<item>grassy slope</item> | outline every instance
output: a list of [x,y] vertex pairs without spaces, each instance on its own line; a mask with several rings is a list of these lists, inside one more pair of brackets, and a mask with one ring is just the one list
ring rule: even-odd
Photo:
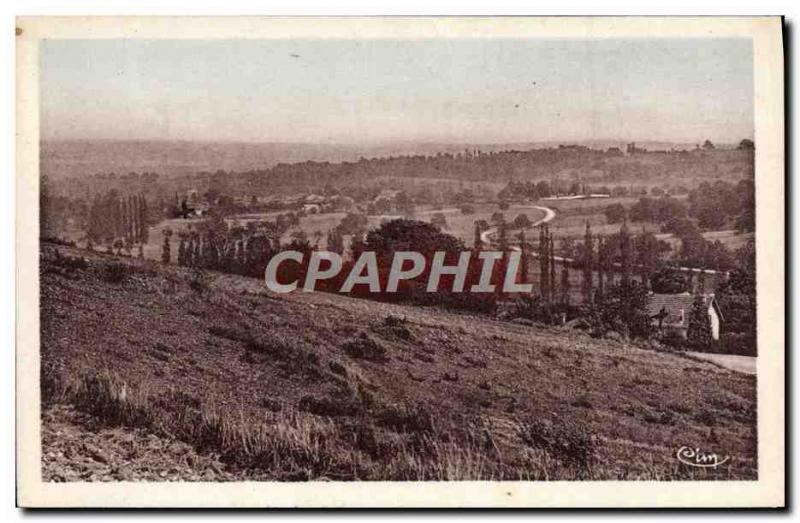
[[[704,479],[755,478],[755,378],[671,354],[643,350],[624,343],[591,339],[583,333],[532,327],[432,309],[357,300],[323,293],[268,294],[260,281],[212,273],[208,287],[194,285],[187,270],[125,261],[139,267],[120,284],[102,277],[111,258],[93,254],[86,268],[75,268],[62,261],[42,261],[42,355],[46,389],[45,432],[56,422],[91,435],[113,429],[186,442],[203,458],[193,460],[188,473],[178,457],[166,451],[146,464],[142,477],[308,479],[487,479],[491,478]],[[675,453],[683,444],[732,456],[730,462],[716,470],[691,469],[676,462]],[[69,459],[45,459],[45,477],[75,478]],[[64,403],[95,416],[96,423],[64,418]],[[43,452],[58,457],[63,440],[45,437]],[[109,465],[101,463],[96,479],[125,479]],[[61,254],[87,254],[59,246]],[[389,316],[406,320],[392,323]]]

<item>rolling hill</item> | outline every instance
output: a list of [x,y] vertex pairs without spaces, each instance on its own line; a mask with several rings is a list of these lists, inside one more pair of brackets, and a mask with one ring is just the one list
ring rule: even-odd
[[[272,294],[257,280],[92,253],[60,245],[42,244],[41,317],[43,477],[49,481],[122,480],[425,480],[508,479],[557,480],[756,479],[756,379],[678,354],[643,349],[624,341],[594,339],[580,331],[520,324],[436,309],[374,302],[321,293]],[[683,445],[731,457],[719,468],[691,468],[675,458]]]

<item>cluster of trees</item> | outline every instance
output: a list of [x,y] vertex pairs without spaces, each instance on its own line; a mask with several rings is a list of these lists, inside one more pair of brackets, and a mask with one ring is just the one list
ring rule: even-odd
[[[483,312],[494,311],[499,295],[488,293],[453,292],[453,275],[441,276],[436,292],[427,292],[427,286],[433,259],[436,252],[444,252],[444,265],[457,265],[461,254],[467,250],[462,241],[442,231],[435,225],[415,220],[398,219],[385,222],[375,229],[369,231],[363,239],[355,238],[352,247],[352,258],[345,265],[342,275],[349,273],[355,260],[364,252],[368,251],[376,253],[381,288],[385,289],[395,252],[412,251],[422,254],[426,261],[424,271],[413,279],[401,281],[396,293],[369,293],[366,286],[355,286],[352,295],[390,301],[408,301],[424,305],[437,305]],[[465,288],[478,284],[483,264],[474,254],[470,259],[465,278]],[[501,292],[506,263],[505,258],[494,265],[491,281],[497,285],[497,294]],[[341,282],[333,281],[329,284],[338,290]],[[404,271],[410,267],[401,267]]]
[[344,254],[346,237],[352,237],[357,238],[361,237],[366,233],[368,221],[367,216],[359,213],[347,213],[336,227],[329,230],[327,236],[327,250],[334,252],[340,255]]
[[749,242],[735,252],[736,267],[730,271],[727,280],[717,288],[716,298],[725,316],[724,327],[716,350],[729,353],[755,356],[757,351],[756,306],[756,280],[755,247],[753,243]]
[[731,269],[736,265],[734,257],[721,241],[707,241],[703,236],[703,231],[724,229],[730,226],[740,232],[752,232],[754,228],[754,186],[752,181],[744,180],[735,184],[719,181],[712,184],[703,183],[689,193],[688,199],[684,201],[667,195],[656,198],[644,197],[629,208],[618,203],[607,206],[604,211],[608,223],[618,223],[629,219],[635,222],[651,222],[660,224],[661,232],[671,233],[680,240],[680,248],[674,253],[673,260],[678,265],[697,268]]
[[[705,242],[708,251],[722,250],[730,274],[681,271],[672,266],[675,262],[667,257],[669,245],[651,233],[630,234],[625,223],[618,234],[594,238],[588,225],[582,242],[574,243],[568,239],[561,240],[560,254],[565,258],[558,266],[554,255],[555,241],[545,225],[541,227],[538,245],[539,271],[539,296],[517,298],[517,314],[543,322],[563,321],[566,317],[585,317],[596,336],[612,331],[628,337],[648,338],[665,334],[653,329],[647,307],[649,292],[672,294],[695,291],[699,300],[691,317],[688,339],[672,340],[676,344],[702,350],[753,355],[756,347],[755,320],[755,282],[754,251],[751,244],[731,254],[718,243]],[[700,297],[713,290],[726,317],[725,326],[720,341],[712,340],[706,302]],[[571,281],[570,274],[575,272],[581,275],[580,289],[582,305],[576,306],[570,303]],[[502,221],[498,227],[498,247],[502,249],[506,242],[505,226]],[[518,240],[526,253],[524,235]],[[476,242],[480,229],[476,223]]]
[[155,172],[134,172],[122,173],[108,172],[83,175],[72,175],[68,177],[58,177],[52,178],[44,174],[42,178],[50,188],[52,193],[75,201],[83,200],[88,206],[96,194],[104,194],[114,190],[121,194],[143,194],[151,202],[157,199],[156,196],[160,194],[171,194],[164,189],[173,182]]
[[[579,316],[584,317],[595,335],[602,335],[611,330],[625,336],[647,338],[650,334],[650,321],[647,311],[647,297],[650,275],[658,261],[658,253],[661,246],[649,235],[633,238],[625,226],[618,234],[605,237],[594,237],[588,224],[583,242],[576,245],[567,239],[562,240],[560,268],[555,253],[555,240],[547,225],[540,226],[537,255],[539,264],[539,295],[535,297],[523,297],[518,300],[517,309],[521,314],[532,319],[552,323]],[[582,297],[582,304],[571,304],[572,281],[570,275],[574,271],[581,275],[580,293]],[[520,239],[524,254],[526,249],[523,235]],[[502,250],[502,237],[498,242]]]
[[[310,188],[336,187],[339,193],[348,195],[358,201],[368,201],[376,196],[375,189],[385,188],[375,179],[440,180],[449,179],[492,182],[498,179],[523,180],[523,191],[530,191],[533,197],[532,185],[537,186],[536,193],[541,198],[556,192],[561,194],[585,192],[584,184],[603,184],[635,181],[639,183],[676,178],[701,178],[716,174],[724,175],[731,171],[741,172],[744,176],[752,172],[752,151],[722,151],[708,155],[696,155],[689,153],[664,153],[657,164],[635,156],[626,157],[617,150],[602,150],[579,146],[561,146],[538,149],[489,152],[470,150],[454,154],[391,156],[371,159],[363,158],[355,162],[304,162],[289,164],[280,164],[268,169],[225,173],[226,192],[230,194],[265,194],[277,191],[289,192],[306,191]],[[541,185],[526,182],[532,180],[549,180],[554,172],[571,172],[575,179],[558,181],[559,187],[554,189],[551,181]],[[202,180],[194,179],[193,186],[207,184],[212,175],[203,172]],[[620,196],[628,187],[611,188]],[[427,195],[421,193],[412,195],[413,200]],[[642,194],[638,187],[634,194]]]
[[627,218],[635,222],[646,222],[665,223],[671,219],[687,217],[687,209],[684,203],[677,199],[668,195],[664,195],[658,198],[643,197],[628,210],[627,210],[619,204],[612,205],[613,209],[607,209],[606,214],[607,219],[611,216],[610,223],[618,223]]
[[[497,194],[498,199],[503,200],[514,200],[522,198],[533,200],[552,196],[554,192],[550,181],[542,180],[538,182],[528,181],[520,181],[518,182],[512,181]],[[576,183],[575,190],[580,190],[580,185]]]
[[[176,261],[182,266],[213,270],[259,278],[263,278],[267,263],[275,254],[287,248],[304,252],[311,250],[311,244],[305,239],[295,238],[287,245],[282,245],[280,239],[293,224],[289,215],[279,215],[272,221],[250,221],[245,226],[228,224],[221,211],[212,210],[207,218],[185,232],[178,233],[179,239]],[[172,262],[171,231],[167,231],[162,249],[162,262]]]
[[753,232],[755,227],[755,189],[753,179],[746,179],[734,184],[719,180],[712,183],[703,182],[688,194],[688,213],[697,220],[698,226],[704,230],[717,230],[725,228],[734,228],[743,232]]
[[130,253],[132,247],[138,244],[140,247],[148,242],[150,221],[147,201],[144,195],[121,195],[115,190],[111,190],[104,195],[96,195],[90,207],[86,224],[86,231],[87,243],[90,249],[95,245],[102,244],[107,245],[109,249],[114,248],[118,253],[123,249]]
[[[600,335],[610,331],[616,332],[628,337],[647,339],[655,334],[647,306],[649,292],[664,293],[679,293],[692,289],[694,273],[690,273],[688,278],[666,265],[662,255],[668,250],[664,242],[657,240],[650,232],[631,237],[625,224],[618,234],[596,240],[596,249],[588,225],[583,245],[577,247],[582,257],[584,299],[590,306],[588,317],[594,334]],[[702,297],[706,289],[705,272],[701,272],[696,287],[699,302],[695,306],[696,310],[690,318],[689,343],[699,349],[710,347],[711,342],[710,321]],[[596,285],[592,282],[594,274],[598,275]],[[619,277],[615,279],[615,271]]]
[[625,218],[637,222],[652,222],[661,224],[664,232],[678,233],[678,229],[691,218],[701,230],[718,230],[730,228],[743,232],[750,232],[754,231],[755,193],[753,180],[742,180],[735,184],[719,180],[712,183],[704,182],[688,192],[688,198],[684,201],[665,194],[657,198],[643,197],[628,209],[619,202],[606,207],[605,214],[608,223],[621,223]]
[[[382,290],[385,288],[395,251],[412,251],[421,253],[426,260],[424,273],[410,280],[402,280],[396,293],[374,293],[365,285],[356,285],[351,292],[351,296],[388,301],[410,301],[417,304],[438,305],[484,312],[492,311],[496,306],[498,295],[452,292],[453,275],[446,275],[441,278],[437,293],[427,292],[426,287],[433,258],[436,252],[445,252],[445,265],[455,265],[465,248],[461,240],[443,232],[434,225],[416,220],[398,219],[385,222],[379,227],[365,232],[367,223],[362,215],[347,215],[328,235],[328,250],[342,253],[345,249],[335,247],[336,239],[351,234],[350,256],[344,256],[344,266],[337,277],[318,282],[315,290],[337,292],[363,251],[375,252]],[[263,228],[230,227],[220,215],[212,215],[188,233],[181,233],[176,262],[183,266],[233,273],[256,278],[263,278],[265,268],[271,258],[283,250],[295,250],[304,253],[303,263],[285,262],[279,267],[278,280],[284,283],[297,280],[302,286],[307,270],[308,255],[315,247],[305,240],[297,237],[286,243],[281,243],[280,236],[269,233]],[[467,287],[478,283],[483,265],[476,256],[472,256],[465,282]],[[501,292],[505,260],[495,265],[492,280]],[[171,234],[166,233],[162,261],[172,261]]]
[[39,208],[40,238],[47,239],[55,239],[59,237],[62,230],[72,221],[77,221],[77,226],[82,229],[85,227],[85,218],[88,213],[86,204],[83,200],[76,202],[66,197],[54,194],[51,181],[48,176],[43,176],[40,181],[39,200]]

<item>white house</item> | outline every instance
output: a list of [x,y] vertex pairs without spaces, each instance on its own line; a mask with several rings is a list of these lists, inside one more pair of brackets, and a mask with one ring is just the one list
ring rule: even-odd
[[[687,292],[678,294],[649,294],[647,306],[652,324],[660,329],[668,329],[676,331],[685,338],[688,330],[690,314],[696,295]],[[713,340],[719,339],[720,331],[720,323],[724,319],[718,304],[713,294],[701,294],[703,301],[707,308],[711,326]]]

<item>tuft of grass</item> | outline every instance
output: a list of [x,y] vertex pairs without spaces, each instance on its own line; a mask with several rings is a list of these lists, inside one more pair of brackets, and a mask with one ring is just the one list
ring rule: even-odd
[[586,395],[582,395],[571,401],[570,405],[574,407],[585,408],[592,408],[593,406],[589,399]]
[[390,337],[405,341],[411,341],[415,338],[407,325],[407,319],[390,315],[385,318],[380,330],[382,332]]
[[387,361],[386,350],[379,342],[368,336],[365,332],[361,332],[359,336],[355,339],[345,343],[343,346],[344,351],[350,356],[356,358],[379,362]]
[[323,396],[305,395],[299,401],[298,406],[298,410],[321,416],[335,417],[342,416],[352,416],[358,414],[362,409],[362,405],[352,397],[338,396],[340,397]]
[[432,434],[436,432],[435,416],[423,403],[411,403],[409,404],[394,404],[385,406],[375,414],[376,421],[379,425],[390,428],[396,432]]
[[568,466],[573,466],[582,471],[588,471],[595,460],[597,450],[595,441],[588,429],[575,423],[567,422],[562,422],[558,424],[539,421],[533,421],[522,427],[520,435],[524,443],[532,447],[542,449]]
[[305,372],[314,376],[321,376],[321,358],[314,348],[299,340],[285,336],[277,332],[266,334],[250,331],[245,328],[219,325],[209,327],[208,332],[215,336],[244,344],[246,350],[243,359],[250,363],[262,363],[268,360],[280,362],[285,370],[290,373]]
[[327,364],[331,372],[337,375],[344,377],[348,377],[348,372],[346,367],[340,363],[336,361],[331,361]]

